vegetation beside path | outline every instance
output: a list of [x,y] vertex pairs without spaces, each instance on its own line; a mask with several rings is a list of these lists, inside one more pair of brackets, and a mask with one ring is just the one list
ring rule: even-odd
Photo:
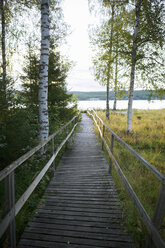
[[[143,157],[160,171],[165,176],[165,153],[164,155],[165,147],[165,109],[161,110],[134,110],[133,117],[133,129],[134,131],[131,135],[126,132],[127,115],[123,112],[113,111],[110,114],[110,120],[105,119],[105,111],[97,111],[97,113],[107,126],[109,126],[114,132],[134,149]],[[121,145],[115,141],[114,144],[114,154],[125,175],[150,216],[152,218],[160,187],[160,183],[134,156]],[[126,191],[113,165],[112,173],[118,190],[120,199],[124,207],[124,214],[127,227],[132,233],[135,239],[140,245],[140,247],[144,247],[147,233],[142,221]],[[108,132],[105,133],[106,139],[110,141],[110,136]],[[165,229],[163,227],[161,233],[165,239]]]

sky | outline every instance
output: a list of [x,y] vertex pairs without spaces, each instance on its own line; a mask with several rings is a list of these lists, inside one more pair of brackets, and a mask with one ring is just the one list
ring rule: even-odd
[[70,57],[76,64],[70,73],[67,79],[67,84],[68,90],[73,91],[104,91],[106,86],[100,86],[94,79],[94,77],[91,72],[92,62],[91,60],[92,54],[90,47],[88,33],[88,25],[93,23],[97,21],[96,18],[92,17],[89,12],[88,7],[88,0],[65,0],[63,3],[63,7],[64,19],[71,27],[71,33],[67,39],[67,45],[62,48],[62,53]]

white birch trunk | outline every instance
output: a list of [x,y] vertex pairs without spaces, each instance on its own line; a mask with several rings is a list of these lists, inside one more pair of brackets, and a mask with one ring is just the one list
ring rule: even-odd
[[113,38],[113,34],[114,18],[114,5],[112,5],[112,14],[111,27],[110,42],[110,49],[109,54],[110,54],[109,58],[108,67],[107,84],[107,88],[106,101],[106,116],[109,121],[109,92],[110,76],[110,71],[112,56],[112,52]]
[[118,87],[118,53],[119,43],[118,39],[119,37],[119,33],[117,29],[117,37],[116,50],[116,54],[115,69],[115,87],[114,98],[115,96],[114,101],[113,110],[116,110],[117,100],[117,96],[118,90],[117,85]]
[[[109,84],[107,81],[106,92],[106,116],[109,121]],[[109,80],[110,79],[106,80],[109,81]]]
[[39,106],[39,116],[40,128],[40,132],[39,137],[40,135],[40,141],[44,141],[48,138],[49,132],[49,128],[48,107],[48,73],[49,53],[49,45],[50,41],[49,28],[49,0],[41,0],[41,52],[40,61],[39,82],[39,92],[38,96]]
[[116,110],[117,100],[117,94],[118,92],[117,87],[118,73],[118,63],[117,65],[118,61],[116,61],[115,77],[115,88],[114,97],[114,101],[113,110]]
[[132,108],[134,92],[134,88],[135,70],[136,62],[137,44],[137,39],[139,24],[140,11],[141,5],[141,0],[137,0],[136,3],[136,13],[135,26],[133,38],[132,56],[131,74],[130,82],[129,95],[128,104],[127,121],[127,132],[132,132]]

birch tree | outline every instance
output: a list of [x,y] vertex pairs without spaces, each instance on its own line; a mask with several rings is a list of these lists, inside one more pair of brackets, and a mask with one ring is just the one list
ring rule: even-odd
[[112,14],[111,18],[111,22],[110,31],[111,29],[110,35],[110,39],[109,54],[108,70],[107,83],[107,87],[106,85],[107,89],[106,102],[106,116],[108,120],[109,118],[109,89],[110,73],[110,69],[112,62],[112,54],[113,38],[113,34],[114,18],[114,4],[111,5]]
[[137,48],[137,41],[139,26],[140,11],[141,7],[141,0],[137,0],[136,3],[136,8],[135,21],[135,25],[133,38],[132,55],[131,75],[130,79],[129,96],[128,105],[127,122],[127,132],[132,132],[131,122],[132,118],[132,108],[134,92],[134,88],[135,74],[136,58]]
[[147,88],[151,87],[157,91],[161,90],[162,85],[164,81],[164,65],[162,51],[163,47],[165,43],[165,32],[163,24],[165,7],[163,0],[146,0],[144,1],[140,0],[136,0],[135,11],[135,24],[133,37],[132,48],[131,71],[129,93],[129,97],[127,119],[127,132],[132,132],[132,107],[134,91],[135,75],[136,71],[136,77],[138,80],[145,83]]
[[48,73],[49,53],[49,45],[50,41],[49,28],[49,0],[41,0],[41,52],[40,59],[39,80],[39,91],[38,95],[39,107],[39,112],[40,132],[40,141],[44,141],[48,138],[49,132],[49,127],[48,106]]
[[114,98],[115,96],[114,101],[113,110],[116,110],[117,96],[118,90],[117,86],[118,88],[118,61],[119,53],[118,55],[119,51],[118,53],[119,45],[119,29],[117,29],[116,40],[116,45],[115,43],[116,47],[116,51],[115,66],[115,81],[114,94]]

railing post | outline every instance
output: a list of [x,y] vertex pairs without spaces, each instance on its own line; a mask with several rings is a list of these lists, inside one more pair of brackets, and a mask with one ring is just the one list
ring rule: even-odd
[[67,125],[65,130],[66,132],[66,137],[68,134],[68,126]]
[[13,209],[12,214],[12,219],[9,225],[7,232],[7,238],[8,242],[7,246],[12,248],[16,248],[16,235],[15,218],[15,188],[14,175],[14,171],[13,171],[6,177],[5,182],[5,207],[6,213],[7,213]]
[[[159,231],[161,227],[165,214],[165,185],[163,184],[162,184],[159,195],[156,205],[154,213],[152,220],[153,223],[157,230]],[[156,246],[154,246],[152,241],[152,237],[149,235],[146,246],[146,248],[153,248]]]
[[[110,149],[113,155],[113,153],[114,139],[114,138],[113,134],[111,137],[111,145]],[[112,165],[112,161],[110,157],[109,168],[109,172],[111,175]]]
[[[52,141],[52,155],[54,155],[54,136],[51,141]],[[53,175],[55,175],[55,159],[53,162],[53,168],[52,166],[53,170]]]
[[[103,125],[103,131],[102,136],[104,139],[105,127],[103,123]],[[102,139],[102,151],[104,148],[104,141]]]

